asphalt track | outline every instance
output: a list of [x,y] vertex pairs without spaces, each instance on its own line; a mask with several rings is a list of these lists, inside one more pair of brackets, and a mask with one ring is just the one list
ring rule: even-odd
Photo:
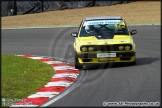
[[[103,69],[99,66],[92,70],[84,71],[80,71],[80,75],[78,79],[83,81],[70,92],[55,102],[50,104],[49,106],[103,106],[103,102],[126,102],[124,101],[131,102],[161,102],[161,52],[160,29],[161,29],[159,25],[150,26],[146,25],[144,26],[131,26],[128,28],[137,30],[137,34],[133,35],[137,48],[136,56],[137,58],[137,65],[133,66],[125,66],[127,65],[118,66],[120,65],[108,67]],[[63,28],[50,28],[28,29],[2,29],[1,38],[2,39],[1,44],[2,45],[1,49],[1,53],[6,54],[19,54],[17,55],[26,54],[62,58],[68,62],[73,63],[72,45],[74,38],[70,36],[70,32],[77,31],[77,27],[65,27]]]

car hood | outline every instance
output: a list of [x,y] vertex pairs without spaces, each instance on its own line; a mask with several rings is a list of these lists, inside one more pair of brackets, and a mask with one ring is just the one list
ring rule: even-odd
[[82,45],[84,44],[84,45],[88,44],[89,45],[90,44],[95,45],[110,44],[120,44],[131,43],[131,39],[133,39],[129,36],[123,36],[119,35],[121,36],[114,36],[113,39],[98,39],[94,36],[84,37],[80,37],[79,40]]

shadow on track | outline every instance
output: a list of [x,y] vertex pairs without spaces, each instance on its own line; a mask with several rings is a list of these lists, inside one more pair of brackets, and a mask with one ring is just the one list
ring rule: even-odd
[[[127,67],[132,66],[127,63],[111,63],[109,64],[99,64],[89,65],[87,66],[88,70],[104,69],[111,68],[116,68]],[[136,66],[150,64],[154,62],[159,60],[159,58],[146,57],[144,58],[136,58],[136,65],[133,66]]]
[[156,61],[159,61],[160,59],[160,58],[146,57],[142,58],[136,58],[136,65],[143,65],[150,64]]

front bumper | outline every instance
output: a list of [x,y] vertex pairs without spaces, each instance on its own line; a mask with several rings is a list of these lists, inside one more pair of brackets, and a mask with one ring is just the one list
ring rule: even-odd
[[78,54],[78,57],[79,63],[86,64],[93,63],[91,64],[98,63],[106,63],[121,62],[131,62],[135,61],[135,56],[136,52],[114,52],[116,53],[116,57],[111,57],[97,58],[97,53],[86,53]]
[[[135,52],[116,52],[116,57],[128,57],[135,56]],[[97,53],[92,53],[94,54],[78,54],[78,58],[90,58],[88,59],[93,58],[97,58]]]

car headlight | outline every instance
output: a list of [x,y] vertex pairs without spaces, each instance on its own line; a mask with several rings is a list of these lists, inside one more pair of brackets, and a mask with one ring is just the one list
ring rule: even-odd
[[125,50],[130,50],[131,47],[128,45],[126,45],[125,48]]
[[124,46],[119,46],[119,48],[118,46],[119,50],[123,50],[124,48]]
[[88,50],[89,51],[94,51],[94,48],[93,47],[89,47]]
[[87,51],[87,47],[83,46],[82,48],[81,46],[81,51],[85,51],[83,52]]

